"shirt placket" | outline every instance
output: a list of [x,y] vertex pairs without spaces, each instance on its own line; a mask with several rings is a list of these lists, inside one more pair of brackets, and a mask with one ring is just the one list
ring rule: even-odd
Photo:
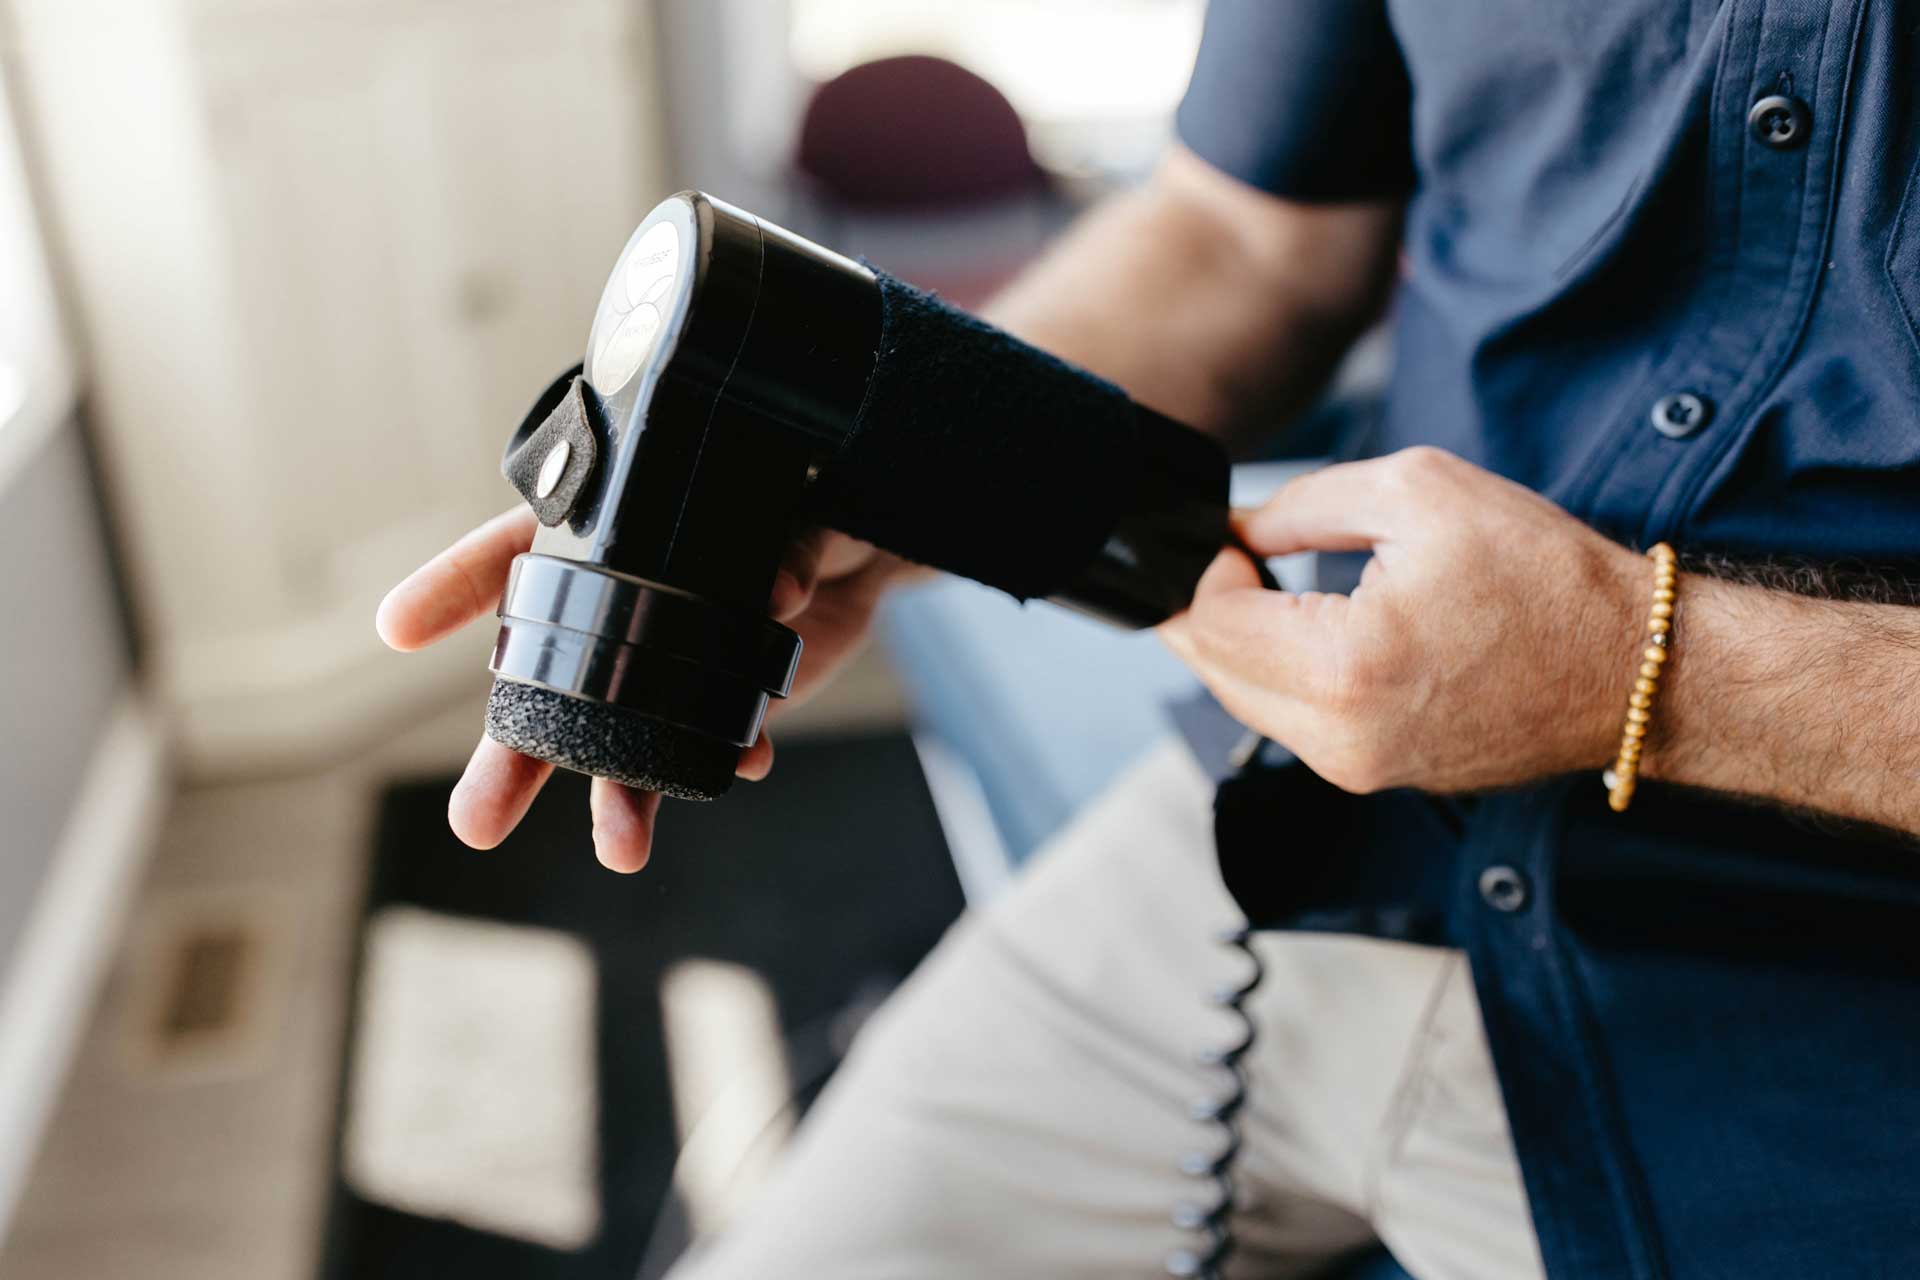
[[1753,427],[1758,409],[1790,356],[1820,283],[1834,191],[1834,171],[1860,5],[1856,1],[1733,0],[1707,121],[1708,207],[1700,212],[1712,232],[1714,249],[1689,306],[1689,323],[1614,428],[1624,435],[1596,486],[1589,510],[1609,528],[1637,531],[1640,544],[1681,536],[1703,489],[1730,467]]

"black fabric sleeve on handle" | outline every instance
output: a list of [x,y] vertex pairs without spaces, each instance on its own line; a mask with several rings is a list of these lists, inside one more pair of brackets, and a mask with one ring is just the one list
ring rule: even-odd
[[996,587],[1022,600],[1059,593],[1091,562],[1117,523],[1138,468],[1137,408],[1120,388],[1053,357],[883,272],[876,271],[882,300],[881,340],[868,394],[845,444],[820,476],[814,492],[815,519],[907,557]]

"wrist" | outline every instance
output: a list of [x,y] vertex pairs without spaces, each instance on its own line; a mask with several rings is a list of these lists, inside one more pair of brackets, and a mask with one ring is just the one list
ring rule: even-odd
[[1909,701],[1920,626],[1907,606],[1842,602],[1699,574],[1687,574],[1678,582],[1672,659],[1667,663],[1641,766],[1642,775],[1673,784],[1776,803],[1920,834],[1920,770],[1902,714]]
[[1822,603],[1698,574],[1683,574],[1678,584],[1672,658],[1663,674],[1661,699],[1650,728],[1642,770],[1644,776],[1719,790],[1766,793],[1776,789],[1764,751],[1743,762],[1744,748],[1766,739],[1770,721],[1786,713],[1795,688],[1811,678],[1833,634],[1818,616]]
[[1833,650],[1835,635],[1829,603],[1698,574],[1682,574],[1678,583],[1671,658],[1663,671],[1661,694],[1651,723],[1642,765],[1642,775],[1664,781],[1735,793],[1764,795],[1792,802],[1801,800],[1774,748],[1784,724],[1795,724],[1799,751],[1820,755],[1823,733],[1813,718],[1803,717],[1801,701],[1828,682],[1821,669]]
[[1602,769],[1614,760],[1621,737],[1623,720],[1647,644],[1646,615],[1656,569],[1648,557],[1602,538],[1586,577],[1590,608],[1582,621],[1587,668],[1575,678],[1578,713],[1569,719],[1573,737],[1572,770]]

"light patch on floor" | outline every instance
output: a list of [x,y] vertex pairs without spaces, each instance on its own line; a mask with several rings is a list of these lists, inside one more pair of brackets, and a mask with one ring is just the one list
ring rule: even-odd
[[719,1230],[759,1187],[793,1129],[792,1083],[774,998],[763,979],[751,969],[706,958],[676,962],[661,980],[661,1000],[676,1118],[682,1147],[673,1180],[697,1236]]
[[344,1175],[360,1196],[413,1214],[449,1218],[469,1226],[565,1250],[580,1249],[596,1238],[601,1226],[595,1038],[597,975],[592,951],[577,938],[559,931],[454,917],[413,908],[389,907],[369,921],[359,1011],[359,1032],[349,1085],[343,1155]]

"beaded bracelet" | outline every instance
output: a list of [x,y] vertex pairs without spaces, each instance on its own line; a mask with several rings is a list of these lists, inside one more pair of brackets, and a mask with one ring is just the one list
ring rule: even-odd
[[1658,682],[1670,654],[1677,578],[1676,553],[1666,542],[1658,543],[1646,552],[1655,565],[1654,587],[1647,625],[1648,639],[1629,699],[1621,742],[1614,766],[1601,775],[1612,811],[1625,812],[1633,797],[1643,747]]

